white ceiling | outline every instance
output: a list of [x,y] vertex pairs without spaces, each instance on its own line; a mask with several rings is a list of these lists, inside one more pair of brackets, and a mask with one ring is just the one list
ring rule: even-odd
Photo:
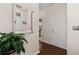
[[39,9],[42,10],[54,4],[55,3],[39,3]]

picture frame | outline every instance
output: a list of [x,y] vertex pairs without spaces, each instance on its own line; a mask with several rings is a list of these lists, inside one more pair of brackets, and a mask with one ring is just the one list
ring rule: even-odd
[[12,7],[12,12],[13,26],[13,32],[18,33],[30,33],[28,34],[33,33],[33,26],[34,12],[31,10],[26,9],[22,6],[17,4],[13,4]]

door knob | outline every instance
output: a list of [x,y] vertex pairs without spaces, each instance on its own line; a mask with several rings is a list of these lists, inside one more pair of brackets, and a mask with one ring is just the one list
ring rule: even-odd
[[79,30],[79,25],[77,26],[73,26],[73,30],[76,30],[74,31]]

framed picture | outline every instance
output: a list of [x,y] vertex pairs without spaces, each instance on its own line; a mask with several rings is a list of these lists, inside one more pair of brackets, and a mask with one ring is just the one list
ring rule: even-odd
[[33,33],[33,18],[34,12],[30,10],[25,9],[24,7],[17,4],[13,4],[13,10],[12,8],[13,12],[13,31],[17,33]]

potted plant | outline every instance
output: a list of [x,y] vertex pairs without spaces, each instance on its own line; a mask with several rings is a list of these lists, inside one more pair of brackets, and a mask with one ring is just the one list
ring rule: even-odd
[[0,54],[3,55],[7,55],[11,54],[15,52],[18,54],[21,54],[19,53],[24,52],[25,54],[25,49],[23,45],[25,40],[26,43],[28,43],[26,39],[24,38],[23,34],[16,34],[13,32],[9,32],[11,33],[0,33]]

